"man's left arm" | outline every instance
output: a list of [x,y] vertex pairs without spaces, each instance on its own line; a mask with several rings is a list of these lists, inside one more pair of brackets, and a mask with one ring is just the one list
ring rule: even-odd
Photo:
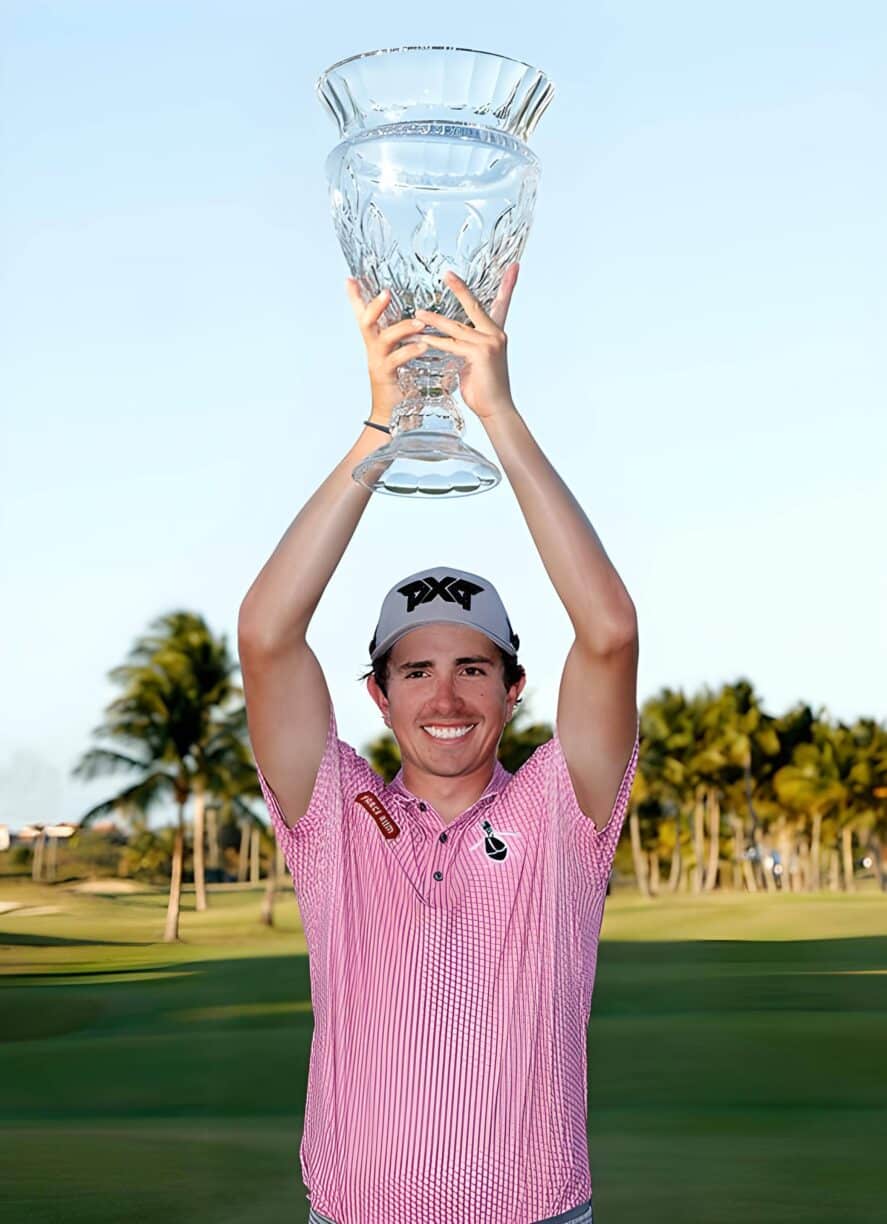
[[517,276],[517,265],[511,266],[489,315],[485,313],[462,281],[449,274],[446,283],[463,306],[471,322],[470,328],[431,312],[418,311],[416,316],[440,329],[448,339],[434,339],[434,346],[464,358],[461,381],[463,398],[481,420],[512,487],[542,561],[573,625],[575,639],[567,658],[561,682],[557,718],[558,734],[580,808],[601,829],[607,822],[633,748],[637,727],[637,695],[638,631],[634,604],[585,513],[538,445],[511,399],[503,326]]
[[600,829],[607,822],[633,748],[637,727],[637,697],[638,633],[635,606],[587,516],[542,451],[513,405],[511,412],[496,413],[484,419],[485,428],[515,494],[545,568],[571,620],[575,636],[566,661],[561,682],[557,716],[558,734],[580,807]]

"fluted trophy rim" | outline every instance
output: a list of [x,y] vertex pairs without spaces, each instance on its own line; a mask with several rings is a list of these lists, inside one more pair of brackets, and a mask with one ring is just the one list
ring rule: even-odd
[[[498,128],[527,141],[554,95],[555,85],[545,71],[525,61],[496,52],[441,44],[407,44],[358,53],[340,60],[322,72],[315,82],[316,95],[345,138],[356,130],[379,126],[382,111],[387,113],[390,120],[432,116],[437,108],[437,118],[445,118],[450,111],[465,111],[467,106],[477,124]],[[427,91],[427,74],[414,81],[400,76],[401,69],[424,62],[425,55],[436,73],[467,73],[467,81],[453,75],[449,82],[455,96],[432,101]],[[405,94],[394,93],[384,98],[375,95],[376,88],[385,91],[395,83]],[[480,88],[477,93],[463,92],[468,81]],[[412,93],[418,84],[420,95]]]
[[547,72],[527,62],[508,55],[476,48],[463,47],[450,44],[406,44],[393,47],[380,48],[355,54],[344,58],[331,65],[319,75],[314,87],[318,92],[331,73],[349,64],[372,57],[416,51],[454,51],[468,54],[485,56],[541,73],[550,84],[551,82]]

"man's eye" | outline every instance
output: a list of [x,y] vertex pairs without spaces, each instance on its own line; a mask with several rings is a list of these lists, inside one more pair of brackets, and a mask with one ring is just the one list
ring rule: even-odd
[[466,669],[469,673],[474,673],[483,676],[487,674],[483,668],[473,666]]
[[406,677],[407,679],[415,677],[424,675],[425,673],[421,671],[414,671],[407,674]]

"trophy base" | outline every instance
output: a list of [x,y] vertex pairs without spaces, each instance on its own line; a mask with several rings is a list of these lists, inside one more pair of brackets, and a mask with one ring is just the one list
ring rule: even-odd
[[400,496],[451,498],[484,492],[496,486],[501,480],[500,470],[481,454],[461,441],[453,432],[438,432],[426,429],[414,429],[398,435],[388,444],[373,452],[355,468],[352,474],[355,481],[372,491]]

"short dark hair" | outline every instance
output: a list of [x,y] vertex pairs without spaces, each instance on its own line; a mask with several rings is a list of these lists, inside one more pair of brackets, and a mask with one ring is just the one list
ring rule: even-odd
[[[503,677],[506,691],[519,682],[525,675],[525,668],[519,663],[516,655],[512,655],[497,645],[496,649],[501,657],[503,665]],[[387,697],[388,672],[392,646],[372,663],[370,669],[361,675],[360,680],[365,681],[372,675],[382,692]],[[517,704],[523,699],[517,698]]]

